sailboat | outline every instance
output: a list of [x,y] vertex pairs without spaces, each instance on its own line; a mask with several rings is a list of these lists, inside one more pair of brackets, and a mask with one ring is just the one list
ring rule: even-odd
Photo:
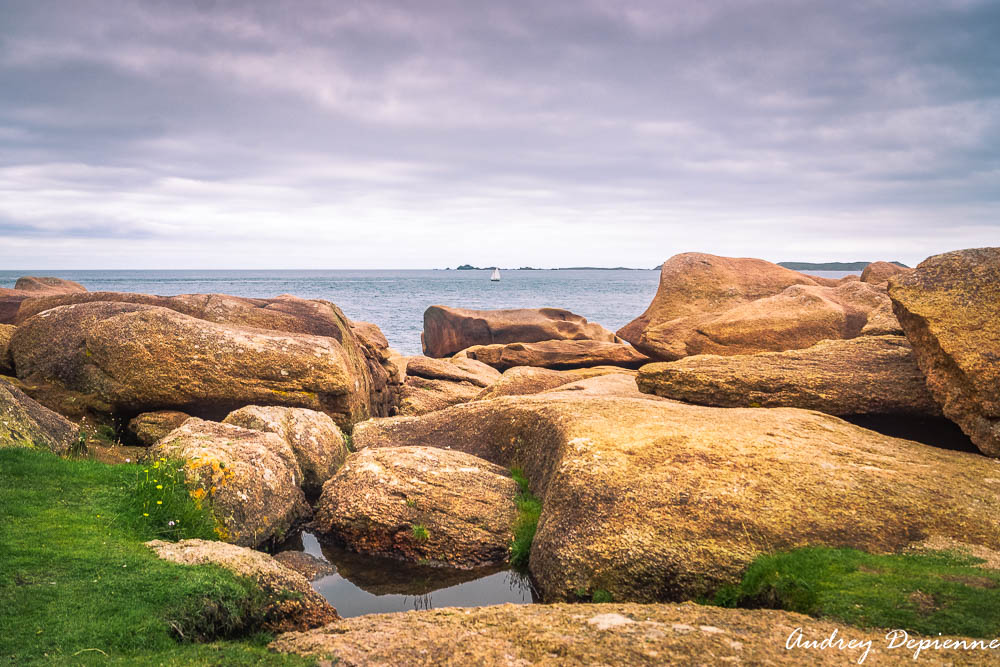
[[491,276],[490,280],[495,282],[500,281],[500,273],[498,268],[494,268],[493,272]]

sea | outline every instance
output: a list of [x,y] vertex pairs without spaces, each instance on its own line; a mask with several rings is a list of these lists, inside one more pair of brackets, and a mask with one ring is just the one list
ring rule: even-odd
[[[491,270],[144,270],[0,271],[0,287],[12,287],[18,277],[25,275],[48,275],[75,281],[92,291],[123,291],[168,296],[192,293],[222,293],[239,296],[265,298],[284,294],[328,300],[338,305],[349,318],[378,324],[392,347],[405,355],[421,354],[420,334],[423,326],[423,313],[431,304],[476,309],[563,307],[614,332],[645,311],[657,291],[659,271],[636,269],[560,269],[556,270],[501,270],[501,281],[490,281]],[[817,271],[813,274],[839,278],[847,272]]]

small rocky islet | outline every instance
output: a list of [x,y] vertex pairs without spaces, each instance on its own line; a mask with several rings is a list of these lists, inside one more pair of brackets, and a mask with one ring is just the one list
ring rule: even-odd
[[[934,255],[913,269],[879,261],[842,280],[815,277],[760,260],[685,253],[664,262],[658,292],[646,312],[616,333],[559,308],[480,311],[432,305],[424,314],[423,356],[403,356],[392,350],[376,324],[350,321],[333,303],[285,295],[262,300],[213,294],[162,296],[87,291],[81,285],[53,278],[23,278],[0,296],[0,445],[66,452],[79,447],[80,434],[113,428],[129,451],[183,463],[186,483],[212,509],[221,541],[150,542],[160,557],[186,563],[214,563],[255,580],[274,597],[266,629],[281,633],[272,648],[309,656],[337,655],[347,664],[531,664],[548,662],[662,664],[701,657],[751,663],[782,659],[787,634],[796,627],[860,638],[876,634],[787,612],[707,607],[689,603],[737,581],[757,556],[816,544],[893,554],[938,541],[983,553],[1000,552],[1000,248],[980,248]],[[460,569],[506,563],[520,492],[537,497],[542,508],[526,565],[545,605],[436,610],[343,619],[295,568],[304,559],[262,552],[303,527],[356,552]],[[856,416],[954,421],[968,437],[970,452],[887,436],[849,423]],[[988,656],[939,653],[935,657],[969,663]],[[583,599],[615,601],[584,606],[565,604]],[[911,661],[909,656],[885,654],[879,660]],[[816,661],[843,657],[811,652]]]

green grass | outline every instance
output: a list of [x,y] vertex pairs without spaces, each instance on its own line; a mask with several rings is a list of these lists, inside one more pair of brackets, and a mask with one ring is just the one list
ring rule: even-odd
[[949,552],[933,552],[893,555],[874,555],[851,549],[810,547],[779,554],[759,557],[751,564],[739,585],[722,589],[716,594],[714,602],[723,606],[778,608],[833,619],[864,628],[901,628],[911,632],[935,636],[939,634],[994,638],[1000,634],[1000,571],[976,568],[977,559]]
[[513,567],[523,570],[527,569],[531,547],[536,531],[542,508],[541,501],[531,493],[528,480],[519,468],[511,468],[512,477],[520,489],[515,499],[517,513],[513,528],[514,535],[511,546],[510,555],[510,561]]
[[129,466],[135,471],[128,481],[127,493],[123,495],[118,517],[120,521],[129,525],[133,533],[144,542],[153,539],[179,540],[187,538],[218,539],[215,520],[207,500],[193,499],[184,481],[183,462],[170,460],[162,459],[145,463],[140,466]]
[[297,658],[275,655],[266,650],[267,635],[257,634],[240,639],[201,644],[176,640],[178,629],[191,639],[205,633],[213,636],[242,635],[254,628],[260,612],[259,589],[248,581],[214,566],[184,566],[160,560],[141,542],[148,537],[139,499],[132,498],[137,476],[145,467],[136,465],[110,466],[93,461],[62,459],[47,452],[24,449],[0,449],[0,663],[23,664],[310,664]]
[[414,524],[411,528],[412,534],[416,541],[421,542],[428,540],[430,536],[428,529],[424,526],[420,524]]

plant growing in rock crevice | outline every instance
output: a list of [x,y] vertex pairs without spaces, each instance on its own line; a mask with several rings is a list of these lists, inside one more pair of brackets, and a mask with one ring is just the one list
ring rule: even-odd
[[511,468],[511,475],[520,490],[515,498],[516,516],[513,527],[514,536],[511,544],[510,555],[510,562],[516,569],[523,570],[527,569],[531,547],[536,531],[542,507],[541,501],[532,494],[528,480],[520,468]]

